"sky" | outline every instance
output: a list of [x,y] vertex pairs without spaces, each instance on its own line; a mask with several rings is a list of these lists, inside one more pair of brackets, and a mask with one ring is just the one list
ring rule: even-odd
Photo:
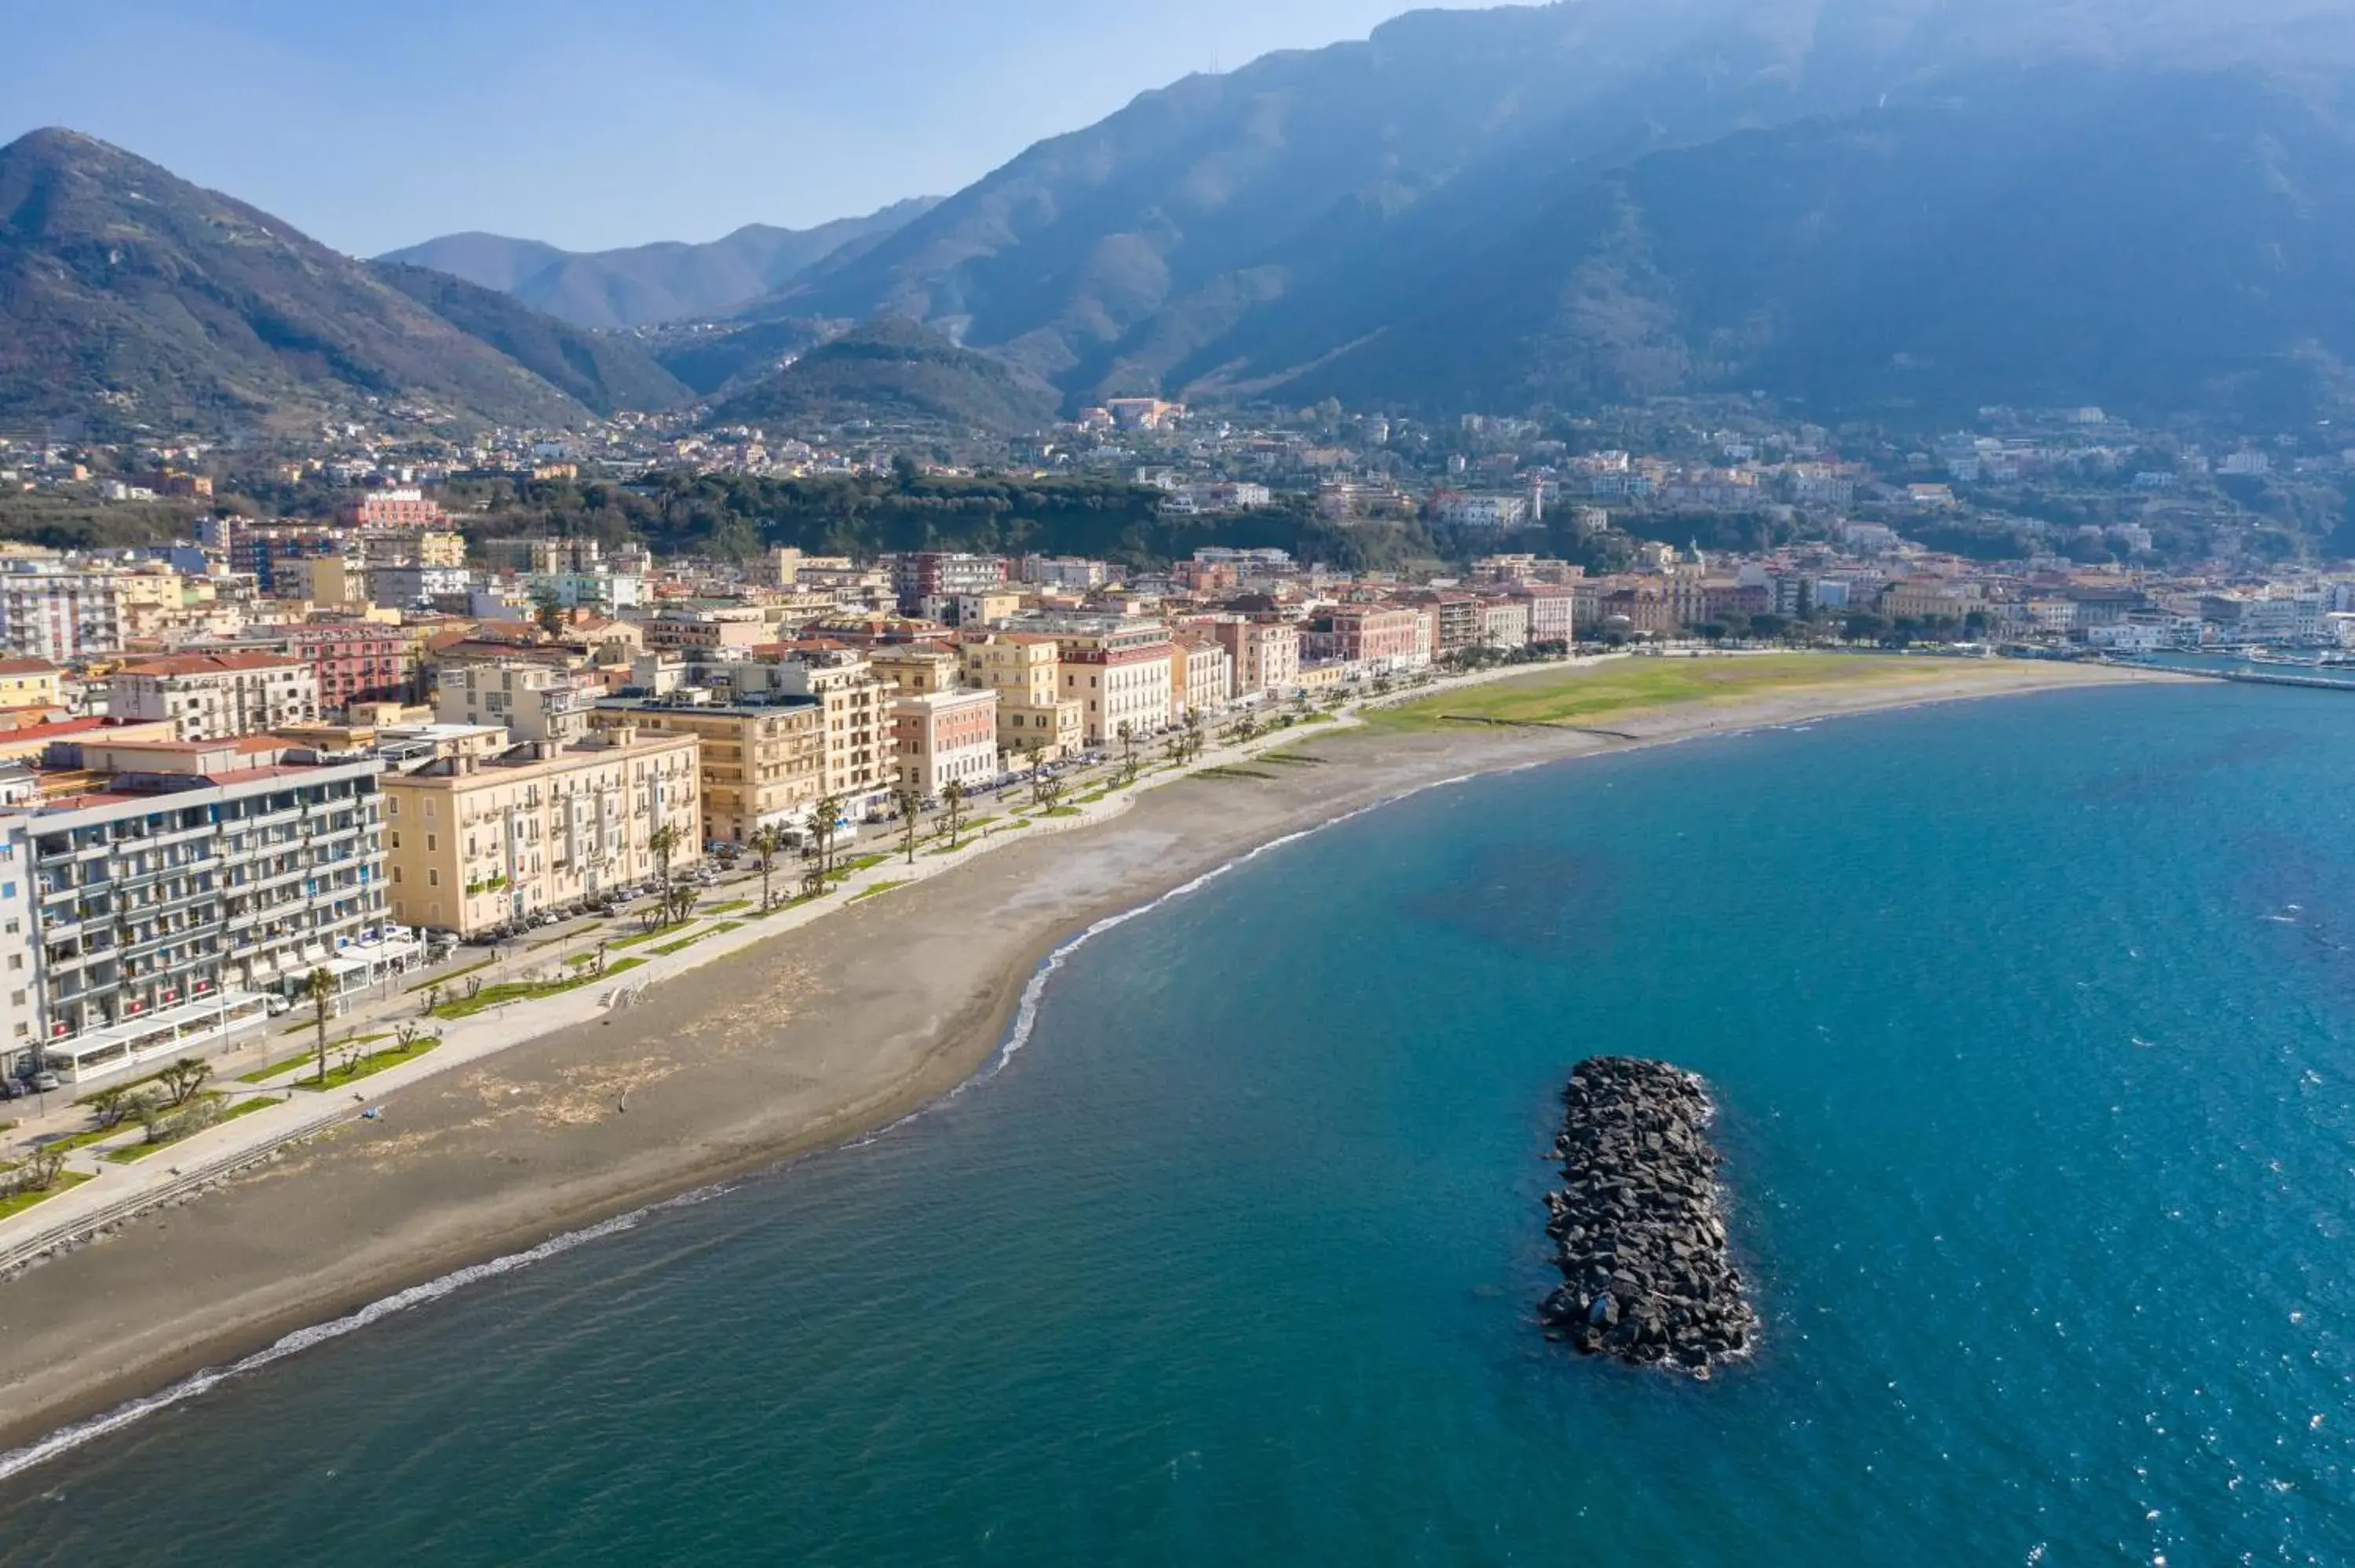
[[1161,5],[1078,0],[0,0],[0,143],[47,124],[93,134],[280,217],[335,248],[367,256],[449,232],[478,228],[590,249],[663,239],[707,240],[753,220],[800,227],[967,185],[1039,139],[1090,124],[1153,86],[1271,51],[1361,37],[1409,0],[1183,0]]

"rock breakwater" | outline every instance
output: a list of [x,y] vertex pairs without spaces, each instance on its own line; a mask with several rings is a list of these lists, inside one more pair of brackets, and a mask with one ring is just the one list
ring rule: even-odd
[[1546,1198],[1563,1283],[1540,1308],[1549,1337],[1569,1340],[1584,1353],[1613,1354],[1633,1364],[1672,1366],[1705,1378],[1713,1365],[1746,1352],[1757,1333],[1757,1319],[1732,1256],[1717,1179],[1719,1158],[1706,1133],[1713,1110],[1700,1078],[1666,1064],[1633,1058],[1597,1056],[1577,1065],[1564,1092],[1566,1118],[1554,1150],[1563,1167],[1561,1185]]

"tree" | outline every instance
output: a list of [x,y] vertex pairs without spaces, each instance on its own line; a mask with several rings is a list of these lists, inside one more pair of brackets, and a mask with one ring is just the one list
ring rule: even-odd
[[1124,782],[1133,782],[1137,771],[1136,756],[1136,736],[1134,726],[1130,721],[1124,720],[1118,726],[1117,734],[1123,752],[1122,775]]
[[648,851],[655,856],[664,910],[666,918],[670,906],[672,857],[680,846],[682,834],[674,823],[665,823],[651,833],[647,842]]
[[1042,804],[1039,794],[1045,748],[1044,743],[1036,738],[1027,738],[1020,743],[1018,749],[1028,767],[1031,779],[1034,807]]
[[567,611],[559,596],[552,589],[541,588],[534,592],[533,600],[535,608],[534,618],[540,629],[551,636],[560,633],[567,621]]
[[327,1074],[327,1023],[336,992],[334,977],[325,968],[314,968],[305,980],[302,992],[313,1006],[314,1015],[315,1046],[319,1085],[324,1089]]
[[910,784],[895,789],[893,796],[895,806],[901,819],[903,843],[907,863],[912,866],[919,835],[920,819],[923,798],[922,792]]
[[942,794],[945,828],[951,850],[957,847],[965,796],[962,782],[952,779],[943,789]]
[[176,1108],[186,1106],[213,1073],[209,1064],[193,1057],[182,1057],[174,1062],[157,1075],[165,1088],[169,1104]]
[[826,795],[812,806],[811,835],[815,854],[820,890],[832,869],[831,853],[844,804],[840,797]]
[[1185,744],[1186,760],[1189,762],[1200,757],[1204,743],[1202,716],[1199,709],[1188,705],[1184,715],[1182,734]]
[[1065,789],[1065,780],[1058,775],[1039,774],[1033,780],[1034,803],[1042,810],[1051,812],[1059,806]]
[[91,1097],[88,1103],[97,1127],[101,1129],[111,1129],[120,1125],[130,1112],[126,1089],[119,1086],[101,1090]]
[[[783,830],[774,824],[766,824],[756,831],[751,837],[751,847],[757,858],[761,877],[761,910],[764,915],[772,908],[771,880],[773,863],[785,842]],[[601,957],[600,972],[602,967]]]

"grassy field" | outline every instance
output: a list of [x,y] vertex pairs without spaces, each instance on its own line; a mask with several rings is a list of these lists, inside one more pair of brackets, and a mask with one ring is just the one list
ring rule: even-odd
[[1465,720],[1590,726],[1621,715],[1696,703],[1734,702],[1787,692],[1898,684],[1959,673],[1966,667],[1955,660],[1794,652],[1729,658],[1632,659],[1588,668],[1561,670],[1458,690],[1392,707],[1370,709],[1364,715],[1369,728],[1391,731],[1451,729]]

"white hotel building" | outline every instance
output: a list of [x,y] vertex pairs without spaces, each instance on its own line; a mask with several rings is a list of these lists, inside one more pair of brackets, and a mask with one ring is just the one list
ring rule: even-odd
[[[292,991],[315,969],[326,969],[342,991],[357,990],[421,954],[410,934],[389,925],[377,759],[309,766],[287,761],[285,742],[250,737],[208,743],[89,744],[82,764],[109,776],[98,791],[0,809],[0,906],[11,868],[26,867],[36,927],[5,949],[38,985],[27,1008],[7,1007],[10,1028],[30,1015],[39,1063],[77,1084],[182,1054],[201,1054],[264,1027],[268,991]],[[33,1066],[20,1035],[0,1046],[12,1067]]]

